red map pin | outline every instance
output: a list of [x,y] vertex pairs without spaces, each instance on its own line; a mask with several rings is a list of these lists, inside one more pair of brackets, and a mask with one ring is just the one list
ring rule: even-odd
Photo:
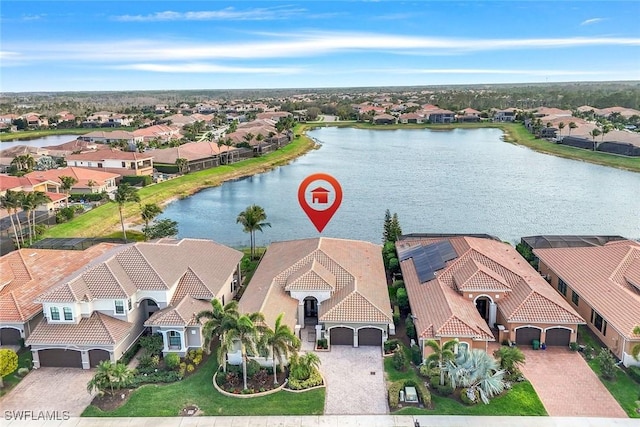
[[318,173],[309,176],[303,180],[298,189],[298,199],[301,207],[319,232],[322,232],[341,204],[342,198],[342,189],[338,181],[330,175],[323,173]]

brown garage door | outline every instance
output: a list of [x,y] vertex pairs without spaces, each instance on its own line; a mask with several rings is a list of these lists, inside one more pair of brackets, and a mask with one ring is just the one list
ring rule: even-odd
[[335,327],[330,330],[330,345],[348,345],[353,346],[353,330],[349,328],[343,327]]
[[554,328],[546,331],[546,337],[545,344],[548,346],[569,346],[571,335],[571,331],[567,329],[559,328]]
[[110,360],[110,356],[109,352],[104,350],[99,349],[95,349],[93,350],[89,350],[89,355],[90,367],[93,368],[97,366],[100,362],[106,360]]
[[382,330],[375,328],[363,328],[358,331],[358,346],[382,346]]
[[58,349],[49,349],[45,350],[39,350],[40,367],[77,367],[82,368],[82,360],[80,351]]
[[3,345],[20,345],[20,337],[21,339],[20,333],[17,329],[11,328],[2,328],[0,331],[0,343]]
[[523,328],[517,329],[516,334],[516,343],[520,345],[531,345],[533,340],[540,340],[541,332],[539,329],[530,327],[525,327]]

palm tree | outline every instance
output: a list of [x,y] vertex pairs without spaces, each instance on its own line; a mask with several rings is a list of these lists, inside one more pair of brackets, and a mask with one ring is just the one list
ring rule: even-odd
[[7,190],[3,196],[0,196],[0,205],[7,210],[14,232],[15,240],[17,245],[17,249],[20,249],[20,240],[18,236],[18,229],[14,220],[13,214],[15,214],[16,219],[21,230],[20,222],[18,215],[18,209],[20,206],[20,194],[17,192],[11,190]]
[[578,127],[576,123],[574,122],[570,122],[568,126],[569,126],[569,137],[571,134],[571,130],[576,129]]
[[87,185],[90,189],[90,192],[93,193],[93,186],[94,188],[97,184],[97,182],[91,179],[89,179],[87,183]]
[[248,133],[243,137],[248,144],[250,144],[253,140],[255,137],[255,135],[251,133]]
[[103,360],[97,365],[96,373],[87,385],[87,390],[90,394],[95,389],[102,396],[108,388],[112,396],[115,389],[119,389],[128,385],[133,377],[132,371],[128,369],[126,365],[120,363],[114,364],[108,360]]
[[519,366],[525,363],[525,356],[523,352],[517,347],[502,346],[494,352],[494,357],[499,358],[500,367],[513,376],[520,374]]
[[184,174],[186,170],[187,172],[188,163],[188,159],[184,158],[177,158],[175,162],[176,166],[178,167],[179,173]]
[[560,122],[558,125],[558,128],[560,132],[559,133],[561,137],[562,131],[565,127],[565,123],[564,122]]
[[[28,204],[31,209],[30,209],[32,217],[31,224],[31,228],[29,234],[30,246],[32,243],[32,236],[36,236],[36,210],[38,206],[42,205],[51,201],[51,199],[45,192],[35,191],[37,192],[25,193],[25,198],[28,199]],[[28,217],[28,212],[23,207],[23,209]]]
[[301,345],[300,341],[291,330],[289,326],[282,323],[283,313],[281,313],[276,319],[274,330],[267,328],[262,336],[261,345],[270,351],[273,363],[274,384],[278,384],[277,377],[277,364],[282,368],[283,360],[289,357],[290,354],[296,354]]
[[123,234],[124,239],[127,244],[127,239],[124,224],[123,210],[124,206],[127,202],[140,202],[140,197],[138,194],[136,189],[127,183],[121,183],[118,187],[114,195],[114,202],[118,204],[118,207]]
[[129,385],[134,376],[133,372],[124,363],[118,363],[113,365],[112,376],[112,381],[114,384],[116,389],[120,389]]
[[[225,330],[223,326],[226,326],[225,320],[229,317],[239,317],[237,301],[233,300],[223,306],[220,300],[215,298],[211,300],[212,310],[205,310],[198,313],[195,320],[199,322],[203,319],[207,319],[203,327],[204,343],[205,352],[210,355],[210,345],[211,341],[215,336],[222,343]],[[226,363],[225,361],[226,351],[219,354],[222,358],[219,364],[222,365],[226,372]]]
[[230,137],[224,138],[223,145],[227,146],[227,151],[226,149],[227,157],[227,161],[226,159],[227,164],[231,163],[230,160],[230,156],[232,157],[231,153],[230,151],[234,144],[233,139]]
[[440,370],[440,385],[445,385],[444,366],[445,362],[452,360],[455,358],[454,350],[459,341],[453,340],[448,341],[441,346],[440,343],[434,340],[429,340],[424,344],[434,351],[427,358],[427,364],[432,366],[437,365]]
[[251,205],[238,215],[236,222],[242,224],[244,228],[243,231],[250,234],[250,242],[251,258],[255,260],[255,232],[258,231],[262,232],[263,227],[271,227],[270,223],[264,221],[267,217],[263,208],[257,205]]
[[146,238],[148,239],[147,233],[149,228],[149,223],[157,216],[163,212],[161,207],[154,203],[146,204],[141,207],[141,216],[145,224],[144,230]]
[[468,388],[467,395],[471,400],[475,400],[477,392],[485,404],[488,404],[490,398],[502,392],[505,386],[504,381],[504,377],[505,371],[500,369],[497,361],[483,351],[478,349],[468,351],[461,351],[455,361],[447,361],[445,368],[448,373],[451,382],[451,386],[455,388],[460,387]]
[[601,131],[601,142],[604,142],[604,138],[606,134],[613,130],[613,126],[610,124],[604,124]]
[[27,221],[27,228],[29,235],[29,245],[31,245],[33,240],[32,235],[31,217],[31,213],[37,206],[35,204],[35,200],[33,196],[33,192],[22,192],[20,200],[22,210],[25,214]]
[[318,370],[321,362],[316,353],[309,352],[299,357],[297,353],[293,354],[290,361],[290,376],[299,380],[307,380],[315,370]]
[[247,314],[236,317],[227,317],[223,322],[222,326],[225,330],[224,337],[224,346],[228,349],[233,348],[234,343],[239,343],[242,357],[243,379],[244,389],[247,389],[247,357],[248,353],[256,354],[256,344],[257,338],[260,332],[264,331],[264,327],[258,324],[264,323],[264,316],[260,313]]
[[601,133],[601,131],[599,129],[595,128],[588,134],[592,137],[593,141],[593,151],[596,151],[597,147],[597,144],[596,139]]
[[57,178],[59,178],[62,184],[62,188],[63,190],[67,195],[66,203],[66,207],[68,207],[69,199],[70,192],[72,188],[78,181],[75,177],[69,176],[60,176]]

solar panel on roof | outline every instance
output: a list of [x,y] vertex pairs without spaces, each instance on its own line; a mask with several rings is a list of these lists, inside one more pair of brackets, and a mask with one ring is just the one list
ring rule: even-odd
[[398,254],[400,261],[412,259],[420,282],[422,283],[436,278],[436,271],[443,269],[448,261],[456,258],[457,256],[453,247],[449,241],[447,240],[424,246],[419,245],[408,248],[399,249]]

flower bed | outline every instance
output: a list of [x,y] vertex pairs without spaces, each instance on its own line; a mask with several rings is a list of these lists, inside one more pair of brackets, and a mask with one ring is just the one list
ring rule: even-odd
[[287,380],[286,373],[282,372],[277,373],[278,384],[274,384],[273,371],[270,369],[266,369],[260,366],[257,362],[250,360],[247,364],[247,388],[243,389],[243,375],[242,366],[229,365],[226,372],[218,372],[214,377],[217,388],[225,392],[233,395],[248,394],[255,394],[267,392],[275,389],[279,389]]

